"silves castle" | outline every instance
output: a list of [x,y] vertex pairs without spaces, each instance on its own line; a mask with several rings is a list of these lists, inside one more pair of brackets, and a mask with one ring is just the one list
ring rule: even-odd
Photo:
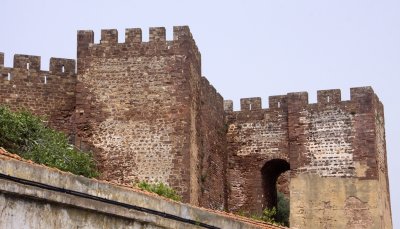
[[173,41],[166,40],[166,29],[161,27],[149,28],[149,42],[142,41],[142,29],[126,29],[124,43],[118,43],[118,30],[101,30],[101,43],[94,43],[94,32],[89,30],[77,31],[77,60],[54,58],[50,59],[49,71],[41,70],[41,57],[28,55],[14,55],[13,68],[4,66],[4,54],[0,52],[0,103],[14,109],[26,108],[38,115],[47,116],[49,125],[66,133],[76,147],[94,152],[101,174],[101,179],[122,184],[130,184],[141,181],[166,183],[178,191],[183,197],[184,202],[207,208],[237,212],[261,213],[262,209],[275,206],[277,202],[277,190],[290,198],[290,225],[294,228],[392,228],[386,152],[383,106],[371,87],[350,88],[351,99],[342,102],[340,90],[323,90],[317,92],[317,103],[309,104],[307,91],[271,96],[264,107],[260,97],[240,99],[240,111],[233,111],[233,101],[224,99],[201,73],[201,56],[188,26],[173,27]]

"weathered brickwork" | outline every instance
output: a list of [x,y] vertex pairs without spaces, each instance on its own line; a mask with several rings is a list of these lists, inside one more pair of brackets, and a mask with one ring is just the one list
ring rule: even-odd
[[[78,32],[78,63],[85,65],[84,69],[78,68],[80,72],[77,88],[77,110],[79,114],[77,118],[78,138],[88,145],[93,146],[100,162],[102,175],[105,179],[127,184],[144,180],[169,184],[183,194],[184,200],[198,203],[198,179],[199,175],[198,166],[192,166],[198,163],[198,137],[196,132],[199,124],[195,120],[198,112],[200,72],[200,55],[187,27],[175,27],[174,40],[165,42],[165,28],[150,28],[150,41],[139,43],[132,39],[128,39],[125,43],[118,43],[118,34],[116,30],[103,30],[100,44],[93,44],[93,32],[83,31]],[[132,35],[131,30],[127,30],[127,37]],[[136,28],[135,33],[141,33]],[[83,43],[89,41],[89,45]]]
[[[40,56],[14,55],[14,68],[3,67],[3,58],[0,58],[0,104],[6,105],[15,110],[23,108],[31,110],[35,114],[46,117],[49,122],[49,125],[70,135],[74,132],[74,124],[73,120],[75,107],[75,88],[76,84],[75,61],[66,59],[51,58],[50,63],[50,71],[42,71],[40,68]],[[0,56],[3,57],[2,53]]]
[[385,132],[384,109],[383,105],[376,96],[374,101],[376,105],[375,115],[376,119],[375,118],[376,124],[376,138],[377,160],[378,166],[379,188],[378,197],[381,202],[380,204],[382,207],[379,213],[382,219],[381,228],[390,228],[392,224],[391,217],[391,206],[389,190],[389,180],[387,170],[388,172],[387,164],[386,145]]
[[166,183],[178,191],[183,197],[183,201],[209,208],[255,214],[260,214],[264,208],[277,206],[277,190],[290,199],[290,223],[294,228],[391,228],[391,216],[385,138],[383,105],[370,87],[352,88],[350,101],[341,101],[341,90],[324,90],[317,93],[317,103],[309,105],[307,92],[299,92],[269,97],[269,107],[264,109],[260,97],[240,99],[241,111],[233,111],[233,101],[225,100],[201,73],[201,56],[188,26],[174,27],[172,40],[166,40],[166,29],[161,27],[149,28],[149,42],[142,41],[142,30],[138,28],[126,29],[124,43],[119,43],[117,29],[101,30],[101,42],[94,43],[94,32],[90,30],[77,31],[77,73],[75,69],[75,60],[51,58],[49,71],[41,71],[41,60],[39,56],[15,55],[13,68],[4,67],[4,54],[0,52],[0,104],[4,104],[15,110],[23,108],[48,117],[49,125],[67,133],[78,148],[94,151],[102,179],[129,185],[141,181]]
[[200,205],[206,207],[214,209],[226,209],[226,168],[227,164],[226,145],[226,126],[224,120],[223,98],[208,81],[205,77],[202,77],[201,84],[201,109],[200,118],[201,122],[200,135],[200,145],[201,147],[199,156],[200,164],[200,184],[201,198]]
[[[380,103],[373,91],[370,87],[351,89],[351,101],[340,101],[340,90],[318,91],[318,104],[308,104],[307,93],[292,93],[288,95],[289,133],[291,177],[290,187],[291,205],[291,226],[301,228],[391,228],[391,217],[386,175],[378,177],[379,162],[385,160],[378,155],[386,155],[384,143],[384,131],[381,125],[383,114],[379,112]],[[387,174],[387,168],[384,167],[382,174]],[[380,164],[385,167],[386,162]]]
[[[261,98],[255,98],[241,99],[241,111],[232,112],[232,106],[226,106],[228,130],[227,135],[229,159],[228,164],[229,189],[228,206],[231,211],[244,211],[260,213],[266,207],[272,207],[276,202],[276,193],[275,184],[279,175],[290,168],[285,168],[289,160],[287,122],[287,117],[285,97],[270,97],[270,109],[262,109]],[[263,175],[271,178],[271,185],[263,183],[263,176],[262,171],[267,162],[277,160],[278,164],[272,166],[275,170]],[[281,183],[280,191],[288,194],[288,182],[287,175]],[[227,100],[224,104],[231,104]]]
[[[307,93],[297,93],[289,94],[289,125],[290,155],[291,159],[297,158],[296,163],[291,163],[291,168],[294,177],[296,173],[306,172],[315,173],[321,176],[356,177],[365,177],[373,180],[377,176],[375,153],[375,116],[373,110],[373,103],[374,93],[371,88],[353,88],[351,92],[351,101],[345,101],[341,102],[336,90],[320,91],[317,104],[308,104],[308,97]],[[359,171],[363,169],[359,165],[364,166],[367,171]],[[330,102],[325,102],[329,99],[323,99],[330,97]]]

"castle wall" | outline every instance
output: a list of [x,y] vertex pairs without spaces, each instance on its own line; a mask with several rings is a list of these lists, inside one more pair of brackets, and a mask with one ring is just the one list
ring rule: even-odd
[[150,42],[141,42],[141,29],[127,29],[125,43],[118,43],[117,30],[103,30],[100,44],[93,44],[93,31],[79,31],[78,36],[78,64],[79,80],[77,88],[77,124],[79,141],[94,149],[99,161],[102,178],[124,184],[131,184],[138,181],[161,182],[168,184],[182,194],[185,201],[197,204],[199,198],[198,135],[198,127],[200,88],[200,55],[187,27],[174,27],[174,41],[165,41],[165,28],[150,28]]
[[200,128],[201,133],[199,137],[200,141],[199,162],[200,170],[200,189],[201,195],[200,206],[209,208],[222,210],[226,208],[226,171],[227,165],[226,142],[226,127],[224,117],[223,98],[208,81],[205,77],[202,77],[201,84],[201,100],[200,119],[201,123]]
[[[0,52],[0,104],[5,104],[14,110],[27,109],[38,115],[47,116],[49,125],[68,134],[78,148],[94,151],[103,179],[128,185],[141,181],[162,182],[171,186],[183,196],[183,201],[209,208],[260,214],[264,208],[276,205],[276,189],[290,198],[290,225],[297,228],[391,228],[391,216],[385,138],[383,105],[370,87],[351,88],[351,101],[341,101],[340,90],[318,91],[318,103],[308,104],[308,93],[302,92],[269,97],[269,109],[263,109],[261,97],[241,99],[241,111],[233,111],[232,101],[225,101],[201,74],[201,57],[188,27],[174,27],[173,41],[166,41],[165,28],[150,28],[149,42],[142,42],[142,29],[126,29],[124,43],[118,43],[118,30],[102,30],[100,44],[94,44],[94,32],[88,31],[78,31],[77,74],[74,60],[51,58],[49,72],[40,69],[41,58],[37,56],[15,55],[13,68],[4,66],[4,54]],[[9,201],[30,208],[30,204],[2,195],[0,201]],[[63,210],[54,205],[55,214]],[[40,205],[40,209],[49,210],[44,206]]]
[[74,128],[73,119],[75,108],[75,89],[76,83],[75,64],[74,60],[55,58],[50,58],[50,71],[44,71],[40,69],[40,63],[41,61],[39,56],[19,55],[14,55],[14,63],[12,68],[8,67],[4,67],[4,55],[0,54],[0,104],[10,107],[12,110],[25,109],[29,110],[35,114],[46,117],[50,126],[71,135]]
[[[371,88],[351,88],[351,101],[341,101],[339,90],[318,91],[318,104],[308,104],[308,93],[288,93],[288,109],[291,176],[290,192],[291,202],[290,222],[292,227],[301,228],[382,228],[382,207],[378,193],[370,190],[379,190],[382,186],[378,178],[376,138],[382,139],[376,131],[374,93]],[[382,195],[388,196],[387,192]]]
[[378,170],[379,186],[378,197],[380,208],[379,216],[381,217],[381,223],[380,228],[392,228],[390,193],[389,192],[389,185],[386,150],[385,128],[384,113],[383,105],[376,96],[374,101],[376,106],[375,114],[376,136],[376,142],[377,158]]
[[[274,96],[270,98],[270,109],[262,109],[261,102],[261,98],[255,98],[241,99],[241,111],[232,111],[232,101],[225,101],[225,109],[227,117],[228,131],[227,130],[228,154],[228,210],[238,212],[248,212],[260,214],[266,205],[262,173],[262,169],[266,162],[277,159],[289,162],[287,122],[287,113],[286,98],[283,96]],[[281,184],[278,190],[288,193],[288,178],[287,174],[278,182]]]

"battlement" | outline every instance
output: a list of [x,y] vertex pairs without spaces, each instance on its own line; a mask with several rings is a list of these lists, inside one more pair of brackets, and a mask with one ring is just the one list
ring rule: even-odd
[[142,41],[142,30],[139,28],[134,28],[130,29],[126,29],[125,32],[125,43],[141,43]]
[[14,57],[13,67],[16,68],[40,71],[41,65],[41,57],[39,56],[28,55],[16,54]]
[[149,42],[165,42],[166,40],[166,31],[164,27],[151,27],[149,30]]
[[107,43],[113,44],[118,43],[118,31],[115,29],[110,29],[108,30],[101,30],[101,39],[100,43],[103,44],[109,44]]
[[166,29],[163,27],[149,27],[149,41],[142,41],[143,36],[141,28],[129,28],[125,29],[125,41],[119,43],[118,32],[116,29],[109,29],[101,30],[101,39],[99,43],[94,42],[94,32],[91,30],[80,30],[77,34],[77,50],[78,72],[79,73],[87,67],[83,58],[91,56],[96,57],[109,57],[113,56],[117,57],[126,56],[124,57],[141,56],[158,56],[181,55],[189,56],[195,59],[197,63],[201,63],[201,55],[193,38],[188,26],[175,26],[173,29],[173,40],[166,40]]
[[52,57],[50,60],[50,73],[52,74],[56,74],[73,75],[77,72],[75,70],[76,66],[76,61],[72,59],[54,58]]
[[350,101],[343,101],[341,98],[341,89],[323,90],[317,91],[317,103],[313,104],[309,103],[308,97],[308,93],[304,92],[288,93],[287,97],[289,106],[291,110],[295,111],[295,110],[307,108],[309,106],[314,106],[316,105],[320,107],[333,106],[338,106],[342,104],[350,103],[354,104],[356,109],[362,109],[359,111],[365,111],[371,109],[372,107],[373,98],[375,97],[375,93],[371,87],[359,87],[355,88],[350,88]]
[[13,60],[13,67],[11,68],[4,66],[4,53],[0,53],[0,67],[3,67],[3,74],[7,74],[6,79],[10,80],[19,74],[13,74],[13,77],[10,77],[8,74],[10,74],[16,70],[19,71],[24,70],[29,72],[34,71],[41,75],[45,75],[74,76],[76,75],[76,64],[75,60],[71,59],[58,58],[50,57],[49,71],[43,70],[41,68],[41,57],[39,56],[20,54],[15,54]]
[[231,100],[224,100],[224,111],[227,112],[233,112],[233,101]]
[[[240,101],[241,107],[240,111],[248,111],[267,110],[262,108],[262,99],[259,97],[255,97],[251,98],[241,98]],[[276,96],[270,96],[268,101],[269,103],[269,109],[287,109],[287,95],[278,95]],[[224,100],[224,110],[227,112],[233,112],[233,101],[231,100]]]
[[[78,30],[78,47],[87,47],[95,45],[94,40],[94,32],[91,30]],[[125,31],[125,44],[134,43],[147,43],[142,40],[142,30],[139,28],[127,28]],[[188,26],[173,26],[173,41],[193,40],[192,35]],[[149,43],[158,42],[168,42],[166,39],[166,31],[165,27],[149,27]],[[101,32],[101,37],[100,44],[118,44],[118,30],[114,29],[102,29]]]
[[[289,93],[286,95],[278,95],[269,97],[269,109],[287,109],[289,105],[293,109],[298,108],[298,109],[307,107],[310,105],[316,105],[321,107],[335,105],[339,105],[343,103],[351,102],[355,104],[359,104],[358,108],[362,108],[366,109],[366,104],[371,104],[376,95],[371,87],[359,87],[355,88],[351,88],[350,91],[351,98],[350,101],[342,101],[341,96],[341,89],[321,90],[317,91],[317,103],[309,103],[308,92],[297,92]],[[262,110],[262,99],[259,97],[254,97],[252,98],[244,98],[240,99],[240,103],[241,107],[240,111],[245,111]],[[233,100],[224,100],[224,110],[228,112],[233,112]]]
[[0,52],[0,67],[3,67],[4,65],[4,53]]
[[269,108],[278,108],[287,109],[287,96],[285,95],[279,95],[275,96],[270,96],[269,99]]
[[341,102],[341,92],[339,89],[336,89],[332,90],[321,90],[317,91],[317,103],[322,104],[320,105],[337,104],[340,102]]
[[241,110],[244,111],[254,110],[258,110],[262,109],[262,102],[260,97],[255,97],[251,98],[244,98],[240,99]]

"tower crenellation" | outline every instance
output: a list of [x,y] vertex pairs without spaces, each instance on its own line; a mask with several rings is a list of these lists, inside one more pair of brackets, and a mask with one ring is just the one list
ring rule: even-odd
[[100,44],[114,44],[118,43],[118,30],[114,29],[106,29],[108,30],[103,29],[102,31],[101,29],[101,37]]
[[125,42],[128,43],[141,43],[142,41],[142,32],[141,28],[132,28],[130,29],[126,29],[125,32]]
[[55,58],[54,57],[50,58],[50,66],[49,71],[50,73],[55,75],[59,75],[76,76],[76,61],[72,59],[59,58]]
[[15,68],[31,70],[40,71],[41,69],[41,57],[39,56],[27,55],[17,54],[15,55],[14,56],[13,63],[13,67]]

